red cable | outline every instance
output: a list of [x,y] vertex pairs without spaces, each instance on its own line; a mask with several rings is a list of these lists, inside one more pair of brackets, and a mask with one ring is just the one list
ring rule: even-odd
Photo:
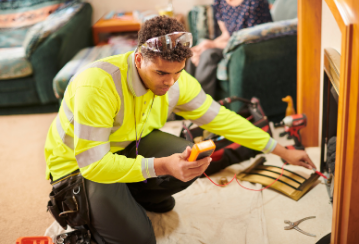
[[[279,177],[270,184],[265,187],[261,189],[251,189],[243,186],[239,183],[238,179],[236,179],[237,183],[243,188],[248,190],[257,191],[263,191],[263,190],[268,188],[273,185],[276,181],[278,181],[283,174],[284,172],[284,166],[288,163],[284,163],[282,167],[282,171]],[[225,186],[229,184],[236,178],[236,173],[230,182],[226,183],[227,184],[220,185],[211,180],[210,177],[209,178],[205,172],[204,174],[211,182],[217,186],[221,186],[221,187]]]
[[211,182],[217,186],[225,186],[229,184],[233,181],[236,176],[235,174],[231,181],[223,185],[220,185],[216,183],[213,181],[211,181],[213,180],[209,178],[206,173],[203,173]]

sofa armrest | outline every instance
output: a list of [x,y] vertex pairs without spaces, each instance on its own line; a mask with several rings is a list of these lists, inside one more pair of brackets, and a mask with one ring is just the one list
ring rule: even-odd
[[250,43],[263,42],[261,41],[287,36],[297,35],[297,19],[290,19],[292,20],[287,20],[275,22],[262,23],[252,27],[245,28],[233,33],[223,51],[224,58],[220,62],[217,69],[217,78],[220,80],[228,80],[228,65],[230,61],[231,56],[236,49],[242,45]]
[[[282,98],[288,95],[292,96],[294,103],[296,103],[297,58],[297,35],[279,37],[255,43],[251,43],[240,45],[233,53],[229,65],[229,81],[221,81],[221,85],[227,90],[228,96],[236,96],[249,99],[254,96],[260,99],[264,111],[270,120],[277,121],[285,116],[286,103],[282,102]],[[236,112],[240,107],[240,104],[233,103],[230,108]]]
[[92,9],[91,5],[89,3],[85,3],[81,10],[74,15],[68,22],[48,37],[45,41],[40,44],[29,58],[31,63],[32,64],[36,87],[41,103],[45,104],[57,101],[53,91],[53,79],[61,68],[81,49],[92,45],[91,25]]

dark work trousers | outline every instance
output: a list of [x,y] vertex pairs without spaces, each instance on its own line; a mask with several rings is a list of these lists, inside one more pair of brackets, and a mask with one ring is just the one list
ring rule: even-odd
[[[174,194],[185,189],[194,182],[196,178],[188,182],[183,182],[171,176],[158,176],[160,177],[147,179],[147,182],[102,184],[86,180],[86,184],[90,209],[91,225],[106,242],[111,244],[120,243],[151,244],[156,242],[153,229],[151,222],[147,216],[144,208],[150,204],[160,203],[170,198]],[[146,157],[166,157],[176,153],[182,153],[188,145],[192,148],[192,143],[184,139],[158,130],[155,130],[141,140],[139,147],[139,155]],[[122,151],[118,153],[129,158],[135,158],[135,141]]]
[[215,98],[215,92],[217,84],[217,78],[216,73],[218,64],[223,57],[223,49],[215,48],[211,49],[206,49],[200,56],[199,63],[197,67],[191,62],[191,59],[188,60],[186,64],[186,71],[198,80],[206,94],[208,94]]

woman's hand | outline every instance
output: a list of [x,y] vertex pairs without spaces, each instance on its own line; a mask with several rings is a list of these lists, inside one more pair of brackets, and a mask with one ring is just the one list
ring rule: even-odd
[[220,36],[213,40],[206,40],[202,41],[199,45],[195,46],[191,49],[193,53],[193,55],[191,59],[192,63],[197,67],[199,63],[200,57],[201,54],[206,50],[212,48],[217,48],[224,49],[226,46],[230,37],[230,35],[226,27],[224,22],[218,20],[218,24],[220,29],[222,33]]
[[195,54],[200,54],[204,51],[211,48],[215,48],[216,46],[215,47],[215,42],[212,40],[206,40],[208,39],[204,40],[199,44],[191,48],[192,52],[197,53]]
[[191,49],[193,53],[193,55],[191,59],[192,63],[197,67],[199,63],[200,57],[201,54],[206,50],[211,48],[215,48],[216,47],[214,41],[212,40],[205,40],[200,43],[200,44],[193,47]]
[[189,162],[187,160],[191,152],[191,148],[187,147],[182,153],[177,153],[172,155],[168,157],[160,158],[155,158],[154,163],[155,171],[157,175],[170,175],[184,182],[190,181],[190,180],[203,174],[203,173],[207,168],[212,159],[208,157],[195,161]]
[[191,58],[191,62],[197,67],[199,63],[200,57],[200,55],[194,52],[193,51],[193,56]]

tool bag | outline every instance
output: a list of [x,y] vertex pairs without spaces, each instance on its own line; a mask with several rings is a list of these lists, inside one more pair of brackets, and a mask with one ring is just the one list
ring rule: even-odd
[[55,219],[59,223],[63,229],[67,230],[67,225],[75,229],[86,225],[90,223],[89,207],[88,204],[86,191],[85,186],[84,179],[78,170],[71,174],[57,180],[55,182],[51,182],[53,188],[49,196],[51,201],[48,201],[47,209]]
[[[215,173],[225,168],[230,165],[243,161],[255,156],[262,152],[251,149],[245,147],[226,139],[221,136],[206,132],[202,128],[198,127],[191,129],[192,123],[187,127],[183,121],[183,127],[180,136],[192,142],[197,142],[195,138],[200,138],[200,140],[205,140],[212,139],[217,147],[212,155],[212,160],[210,166],[205,172],[207,175]],[[244,103],[243,107],[236,113],[249,120],[253,124],[268,133],[272,136],[268,120],[261,106],[258,98],[254,97],[250,100],[245,99],[234,96],[218,101],[221,105],[226,105],[236,101],[240,101]]]
[[90,209],[89,207],[85,184],[85,180],[78,169],[72,173],[61,178],[55,181],[51,180],[52,190],[49,196],[51,201],[48,201],[47,209],[58,223],[60,224],[62,228],[66,230],[68,225],[76,231],[66,233],[66,238],[64,238],[65,234],[58,235],[58,243],[75,243],[73,240],[76,239],[76,243],[91,243],[87,240],[91,239],[99,244],[106,244],[106,242],[90,224]]

